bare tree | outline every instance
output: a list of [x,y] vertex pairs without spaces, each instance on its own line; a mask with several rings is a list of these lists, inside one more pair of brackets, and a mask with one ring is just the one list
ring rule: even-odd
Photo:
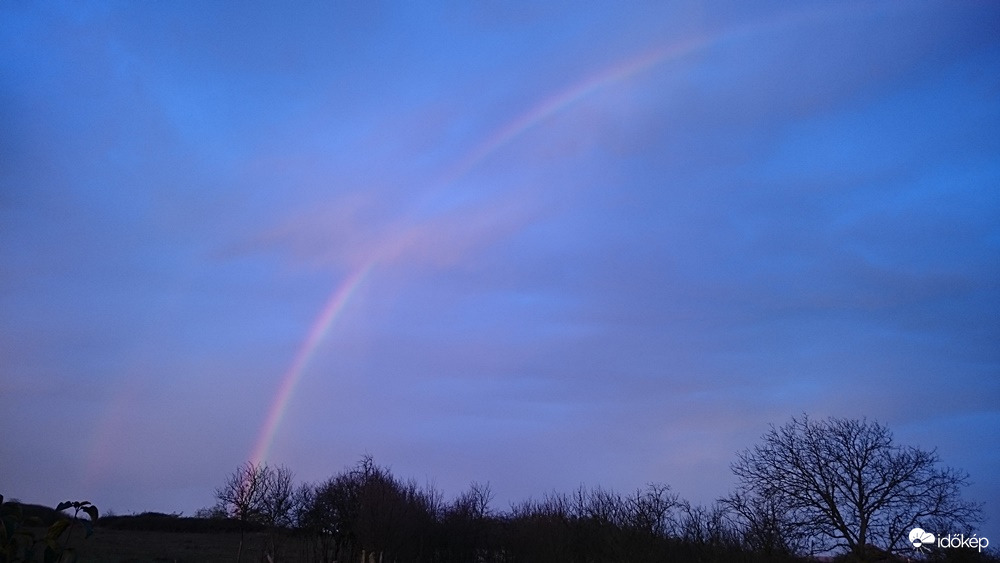
[[289,528],[292,523],[292,513],[294,505],[294,495],[293,476],[292,471],[287,467],[282,465],[274,467],[265,466],[265,477],[267,484],[264,495],[261,517],[264,524],[269,528],[267,548],[272,557],[276,556],[279,546],[280,530]]
[[247,523],[258,522],[264,512],[265,500],[268,494],[269,481],[268,476],[271,470],[264,464],[247,462],[236,469],[233,473],[229,475],[225,484],[216,490],[215,495],[220,507],[224,510],[226,514],[240,522],[241,537],[236,561],[241,561]]
[[494,496],[489,482],[483,484],[473,481],[467,491],[462,493],[443,511],[441,521],[444,531],[449,539],[448,552],[449,557],[457,560],[474,561],[480,559],[480,554],[489,549],[492,511],[490,505]]
[[291,526],[292,517],[294,489],[292,471],[287,467],[282,465],[272,468],[266,466],[265,477],[268,482],[264,496],[263,509],[264,522],[269,526],[282,528]]
[[637,490],[631,497],[626,499],[627,526],[644,534],[651,537],[665,537],[675,526],[674,510],[682,505],[677,494],[671,492],[670,488],[667,484],[651,483],[644,489]]
[[726,514],[739,536],[739,543],[770,559],[785,557],[800,554],[816,555],[810,548],[809,538],[803,529],[790,519],[788,509],[780,503],[784,499],[772,497],[763,497],[760,493],[744,489],[720,500],[720,504],[728,510]]
[[431,488],[423,490],[413,480],[403,481],[394,477],[389,469],[376,464],[371,456],[366,455],[354,466],[315,486],[300,487],[295,496],[297,507],[295,513],[298,527],[312,537],[314,559],[320,561],[358,561],[359,557],[367,561],[425,561],[434,557],[438,518],[442,510],[441,493]]
[[275,528],[289,526],[293,504],[293,495],[292,472],[285,466],[271,467],[266,464],[246,462],[229,475],[225,484],[216,490],[215,494],[219,507],[224,513],[240,522],[241,538],[237,560],[241,558],[245,533],[248,523],[271,527],[271,550],[274,551]]
[[745,517],[758,517],[758,523],[776,534],[794,535],[814,541],[819,549],[847,548],[856,559],[863,560],[871,545],[895,552],[907,546],[905,535],[913,527],[932,524],[954,530],[966,530],[979,520],[980,506],[961,500],[960,491],[968,482],[968,474],[955,469],[939,467],[940,460],[935,451],[896,445],[890,431],[883,425],[865,420],[831,418],[817,423],[804,416],[765,433],[762,443],[740,454],[732,469],[740,481],[740,487],[725,503]]
[[474,518],[482,519],[488,517],[491,513],[490,504],[495,497],[489,482],[481,483],[473,481],[470,486],[469,490],[464,493],[456,500],[456,504],[464,507],[470,514]]
[[267,475],[269,471],[266,465],[247,462],[239,467],[227,477],[225,484],[221,487],[216,489],[215,495],[217,500],[228,516],[243,522],[259,521],[264,509],[264,505],[268,484]]

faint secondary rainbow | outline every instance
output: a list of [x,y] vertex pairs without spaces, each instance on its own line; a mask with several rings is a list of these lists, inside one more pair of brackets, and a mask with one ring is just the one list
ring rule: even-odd
[[355,290],[360,285],[374,265],[374,261],[370,261],[350,275],[334,290],[311,327],[304,342],[300,347],[291,364],[282,377],[280,387],[273,401],[254,447],[251,459],[252,463],[262,463],[266,460],[277,430],[282,420],[296,388],[309,361],[328,330],[344,307]]

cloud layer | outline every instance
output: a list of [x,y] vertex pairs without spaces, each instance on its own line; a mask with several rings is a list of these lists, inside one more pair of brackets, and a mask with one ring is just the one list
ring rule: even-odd
[[588,483],[630,489],[650,481],[666,481],[687,498],[704,503],[729,491],[734,454],[792,415],[871,417],[890,424],[900,441],[932,448],[973,475],[972,500],[1000,499],[998,385],[1000,198],[997,10],[980,4],[817,4],[777,10],[699,3],[624,9],[517,5],[377,7],[368,3],[288,11],[259,6],[3,6],[0,75],[0,358],[0,427],[18,430],[0,438],[0,487],[11,496],[47,503],[83,495],[114,511],[191,510],[212,503],[212,490],[252,449],[285,374],[333,292],[360,269],[369,269],[311,353],[274,436],[269,456],[307,480],[324,479],[367,451],[402,475],[432,479],[451,496],[473,480],[489,480],[504,503]]

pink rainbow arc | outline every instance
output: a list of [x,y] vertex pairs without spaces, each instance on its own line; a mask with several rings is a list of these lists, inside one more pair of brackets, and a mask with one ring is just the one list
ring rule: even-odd
[[283,377],[277,394],[272,404],[253,450],[251,460],[254,464],[265,462],[273,442],[277,429],[281,422],[296,388],[309,361],[331,325],[343,309],[355,289],[359,286],[373,266],[374,261],[370,261],[347,277],[332,293],[310,329],[306,338]]
[[[454,166],[442,184],[446,186],[461,178],[489,156],[541,121],[602,87],[628,78],[642,71],[674,58],[682,57],[709,44],[718,36],[700,36],[663,47],[653,49],[623,63],[604,70],[543,101],[498,130]],[[328,330],[355,290],[363,281],[376,261],[376,257],[354,272],[334,290],[310,329],[306,338],[281,380],[281,384],[254,446],[251,461],[256,464],[266,461],[276,433],[306,366]]]
[[523,113],[497,131],[459,162],[446,177],[447,184],[463,176],[486,158],[535,125],[591,93],[607,85],[619,82],[671,59],[682,57],[707,45],[717,37],[707,35],[694,37],[662,47],[652,49],[634,58],[601,71],[544,100],[533,108]]

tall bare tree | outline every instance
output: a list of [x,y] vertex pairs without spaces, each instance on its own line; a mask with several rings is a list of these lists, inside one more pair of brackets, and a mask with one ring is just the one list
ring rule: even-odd
[[217,501],[229,517],[245,522],[258,520],[264,509],[264,502],[269,484],[267,477],[269,471],[266,465],[247,462],[239,467],[227,477],[226,483],[221,487],[217,488],[215,494]]
[[293,474],[288,467],[281,465],[274,467],[266,467],[265,477],[268,482],[264,496],[263,511],[264,523],[272,527],[284,528],[290,526],[292,522],[293,499],[294,495]]
[[215,495],[219,505],[228,516],[239,521],[241,534],[237,557],[237,561],[241,560],[247,523],[258,522],[264,511],[265,499],[268,493],[269,481],[268,477],[269,471],[268,467],[263,464],[247,462],[239,467],[227,477],[225,484],[221,487],[216,489]]
[[271,529],[271,546],[272,552],[274,547],[274,528],[289,525],[292,508],[293,493],[292,472],[285,466],[271,467],[264,463],[247,462],[239,467],[227,477],[225,484],[216,490],[215,494],[219,507],[230,517],[240,521],[241,536],[238,561],[241,557],[247,524],[255,524],[267,526]]
[[[936,452],[896,444],[890,431],[879,423],[866,420],[831,418],[817,422],[803,416],[765,434],[762,443],[741,453],[732,467],[741,485],[726,503],[735,510],[773,527],[771,531],[779,536],[791,534],[816,542],[817,549],[847,548],[857,560],[864,560],[870,545],[890,551],[898,551],[907,546],[905,536],[909,530],[918,526],[947,530],[969,530],[980,518],[980,505],[962,500],[960,491],[968,482],[968,475],[960,470],[940,466],[940,460]],[[780,508],[780,514],[768,509]]]

